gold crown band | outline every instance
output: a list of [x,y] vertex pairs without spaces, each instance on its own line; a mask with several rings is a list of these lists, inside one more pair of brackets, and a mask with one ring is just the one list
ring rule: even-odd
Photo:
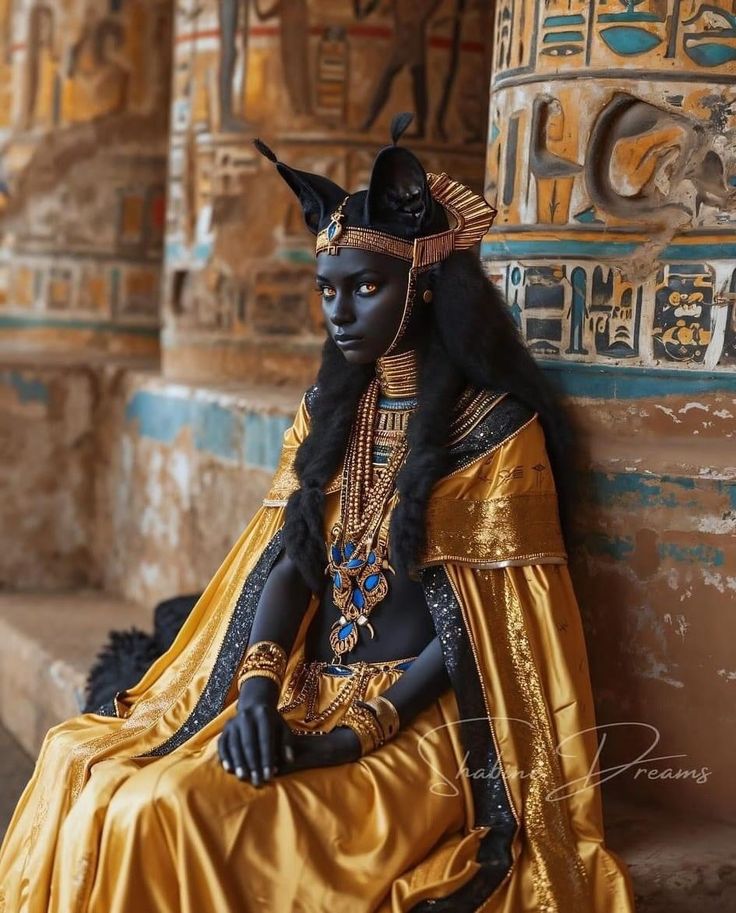
[[323,229],[317,236],[316,253],[328,252],[335,253],[337,247],[357,248],[372,252],[385,254],[412,262],[414,253],[414,242],[403,240],[391,235],[372,229],[367,228],[345,227],[335,240],[330,240],[328,236],[328,228]]
[[355,248],[388,255],[411,262],[413,269],[422,270],[446,258],[455,250],[467,249],[480,241],[492,225],[497,212],[483,197],[443,173],[438,175],[427,173],[427,181],[433,199],[443,207],[455,224],[445,231],[408,241],[375,229],[342,226],[344,201],[333,216],[333,221],[317,235],[316,255],[325,251],[336,255],[340,247]]

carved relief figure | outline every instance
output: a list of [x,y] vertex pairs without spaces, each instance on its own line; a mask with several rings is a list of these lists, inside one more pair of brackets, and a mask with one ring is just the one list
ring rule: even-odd
[[78,36],[68,51],[63,104],[64,122],[86,121],[104,115],[124,112],[127,107],[128,87],[130,79],[131,63],[125,53],[125,30],[122,23],[114,16],[100,18],[92,7],[88,7]]
[[38,125],[51,126],[58,116],[59,61],[55,46],[55,17],[52,8],[44,4],[33,5],[30,11],[28,26],[26,70],[26,85],[21,118],[21,129],[28,129]]
[[537,183],[537,218],[539,222],[565,224],[568,220],[570,199],[572,191],[574,176],[582,170],[582,165],[552,150],[551,146],[564,144],[565,136],[564,126],[565,116],[560,101],[549,96],[541,95],[535,98],[533,108],[529,168]]
[[653,332],[656,354],[670,361],[702,362],[711,336],[711,313],[713,297],[713,279],[710,269],[702,263],[690,266],[665,266],[659,271]]
[[[220,32],[220,53],[218,82],[220,110],[220,129],[224,132],[238,132],[250,129],[241,111],[235,111],[233,95],[234,87],[234,79],[239,53],[242,57],[244,70],[247,68],[248,54],[248,46],[249,0],[219,0],[218,5]],[[238,37],[240,37],[240,53],[238,49]]]
[[681,185],[687,180],[694,186],[699,202],[726,209],[736,204],[736,189],[726,182],[725,165],[709,134],[697,120],[686,115],[663,109],[626,93],[617,93],[601,111],[592,129],[585,167],[586,187],[595,206],[612,215],[634,223],[661,224],[668,222],[684,226],[692,220],[693,208],[685,201]]
[[307,0],[276,0],[263,10],[259,0],[255,0],[255,11],[259,20],[263,21],[280,16],[280,32],[281,56],[283,75],[293,112],[297,115],[312,115],[311,84],[308,56],[308,48],[309,26]]
[[[426,59],[427,31],[430,20],[443,0],[393,0],[394,26],[393,43],[388,55],[388,61],[379,79],[368,107],[368,114],[360,128],[365,131],[370,130],[386,104],[395,78],[405,67],[411,75],[416,127],[413,135],[420,138],[426,136],[426,123],[428,112],[427,63]],[[363,19],[370,15],[379,5],[379,0],[369,0],[363,5],[362,0],[354,0],[356,18]]]

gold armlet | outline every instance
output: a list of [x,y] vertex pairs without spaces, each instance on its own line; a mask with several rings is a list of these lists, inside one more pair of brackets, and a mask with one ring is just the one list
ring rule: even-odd
[[356,701],[346,712],[339,725],[345,725],[352,729],[358,737],[361,748],[361,756],[365,756],[383,744],[383,733],[373,712]]
[[246,679],[253,677],[260,676],[271,678],[281,686],[284,678],[288,659],[286,652],[281,645],[273,641],[261,640],[249,646],[246,652],[242,666],[237,675],[238,690]]
[[375,716],[381,730],[384,742],[389,740],[395,736],[400,729],[400,720],[398,712],[395,706],[387,697],[379,694],[373,698],[363,701],[358,701],[357,703],[369,709]]

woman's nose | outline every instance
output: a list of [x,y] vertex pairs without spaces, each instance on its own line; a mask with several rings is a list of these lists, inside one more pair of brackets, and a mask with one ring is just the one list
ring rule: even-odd
[[355,314],[352,302],[349,296],[338,293],[333,300],[329,316],[331,322],[336,326],[342,326],[352,323],[355,319]]

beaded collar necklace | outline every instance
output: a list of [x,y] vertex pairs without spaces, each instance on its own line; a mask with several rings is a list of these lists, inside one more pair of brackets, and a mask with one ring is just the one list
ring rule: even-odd
[[373,639],[375,631],[368,619],[373,608],[384,599],[388,592],[387,571],[394,572],[388,561],[388,531],[391,514],[397,500],[395,480],[408,452],[406,429],[410,414],[417,406],[417,359],[415,349],[399,355],[385,355],[376,362],[376,374],[360,398],[343,469],[339,522],[332,527],[326,572],[332,577],[334,603],[342,613],[330,631],[330,644],[334,652],[333,662],[339,662],[341,656],[357,645],[361,628],[365,628]]

